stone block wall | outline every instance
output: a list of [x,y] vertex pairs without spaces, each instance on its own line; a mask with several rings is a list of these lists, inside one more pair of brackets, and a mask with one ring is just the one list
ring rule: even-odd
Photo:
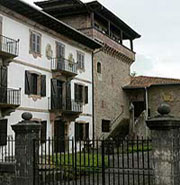
[[15,185],[15,165],[13,164],[9,164],[3,163],[1,164],[0,165],[0,185]]
[[[112,120],[116,118],[123,110],[124,112],[122,116],[124,118],[129,118],[129,111],[128,109],[129,105],[127,97],[122,89],[123,86],[129,83],[130,79],[130,64],[116,58],[108,54],[103,52],[98,52],[94,57],[94,99],[94,109],[95,115],[94,113],[95,121],[94,119],[95,127],[95,135],[98,139],[101,135],[103,133],[101,132],[102,128],[101,127],[102,119],[109,120],[113,121]],[[102,70],[101,74],[97,73],[97,63],[100,62]]]
[[178,85],[169,85],[165,86],[165,85],[163,86],[153,86],[148,89],[149,104],[150,112],[151,117],[155,115],[157,115],[157,106],[164,102],[169,104],[171,108],[171,110],[170,114],[177,117],[180,117],[180,95],[180,86]]

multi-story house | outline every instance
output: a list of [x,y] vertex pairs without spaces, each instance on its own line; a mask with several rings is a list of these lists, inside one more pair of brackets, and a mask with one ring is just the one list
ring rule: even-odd
[[94,52],[93,72],[94,88],[93,94],[94,128],[94,137],[106,137],[114,130],[119,129],[119,125],[122,125],[128,123],[130,115],[129,110],[129,101],[122,88],[124,86],[130,82],[130,66],[135,60],[135,53],[133,47],[133,40],[138,38],[141,36],[105,7],[97,1],[95,1],[84,3],[78,0],[50,0],[48,1],[37,2],[36,5],[40,6],[44,11],[72,26],[102,44],[104,46],[100,50]]
[[[71,137],[73,137],[76,129],[76,139],[92,137],[92,72],[92,54],[94,49],[102,47],[101,45],[85,35],[53,17],[19,0],[1,0],[0,5],[0,81],[0,145],[6,144],[6,136],[14,134],[13,133],[10,125],[15,124],[21,120],[22,113],[27,111],[33,113],[33,120],[42,124],[41,136],[43,142],[45,138],[52,137],[65,139]],[[56,151],[63,151],[65,148],[65,141],[62,140],[57,146]]]

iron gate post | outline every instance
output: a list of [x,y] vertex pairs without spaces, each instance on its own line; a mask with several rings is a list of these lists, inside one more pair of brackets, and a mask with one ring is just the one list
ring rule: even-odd
[[104,157],[105,153],[104,148],[104,142],[106,141],[102,140],[102,185],[105,185],[105,155]]
[[154,179],[155,185],[179,185],[180,183],[180,170],[179,172],[180,166],[179,167],[180,157],[180,129],[179,131],[180,125],[180,118],[177,118],[169,115],[170,111],[170,107],[166,104],[162,104],[158,109],[158,111],[159,115],[153,118],[148,119],[146,122],[152,133],[152,156],[154,175]]
[[23,121],[22,121],[15,125],[12,125],[12,129],[14,130],[15,134],[15,149],[16,169],[16,180],[15,185],[33,185],[34,177],[34,157],[38,157],[38,152],[34,152],[34,139],[38,139],[39,137],[39,133],[41,126],[40,124],[30,121],[32,118],[32,114],[27,112],[22,114]]

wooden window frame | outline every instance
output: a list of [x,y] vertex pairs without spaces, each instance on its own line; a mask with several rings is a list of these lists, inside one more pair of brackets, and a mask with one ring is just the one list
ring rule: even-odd
[[[42,39],[42,35],[39,33],[35,31],[30,30],[30,49],[29,53],[33,55],[35,57],[33,58],[41,57],[41,51]],[[39,41],[38,43],[38,39],[39,37]],[[35,40],[32,39],[34,38]]]
[[[85,123],[75,122],[75,131],[75,137],[76,141],[83,141],[84,139],[84,141],[89,139],[89,123]],[[79,128],[77,127],[81,127],[80,131],[76,130]],[[88,134],[87,131],[87,129],[88,130]],[[80,134],[78,135],[76,135],[76,134]],[[88,125],[88,129],[87,128]]]
[[82,70],[84,71],[85,69],[85,54],[83,52],[77,51],[77,69]]
[[[102,128],[102,132],[104,132],[104,133],[109,133],[110,132],[110,123],[112,122],[109,120],[102,119],[102,125],[101,128]],[[107,125],[104,124],[107,124]],[[108,126],[107,126],[108,125]],[[107,128],[108,127],[108,128]]]
[[[46,97],[46,75],[43,75],[39,73],[32,71],[25,71],[25,87],[25,94],[38,96],[42,97]],[[37,93],[34,93],[32,81],[29,82],[26,81],[28,81],[27,77],[28,78],[27,74],[28,76],[29,74],[29,78],[32,80],[32,75],[37,75]],[[27,88],[26,86],[28,85],[27,83],[29,83],[29,89],[28,91],[26,88]]]
[[[89,90],[89,87],[82,84],[76,83],[74,85],[74,90],[75,102],[78,102],[84,104],[88,104],[88,98],[89,100],[88,96],[89,92],[88,94]],[[81,89],[81,98],[80,95],[80,87]]]

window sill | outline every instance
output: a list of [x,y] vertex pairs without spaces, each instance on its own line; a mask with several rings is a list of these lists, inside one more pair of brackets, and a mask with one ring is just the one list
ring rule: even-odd
[[28,98],[32,98],[34,100],[32,101],[37,101],[39,98],[41,100],[42,97],[39,95],[30,94],[29,96],[28,94]]
[[42,57],[41,53],[37,53],[32,51],[29,51],[30,55],[31,53],[35,59],[39,57],[41,58]]

